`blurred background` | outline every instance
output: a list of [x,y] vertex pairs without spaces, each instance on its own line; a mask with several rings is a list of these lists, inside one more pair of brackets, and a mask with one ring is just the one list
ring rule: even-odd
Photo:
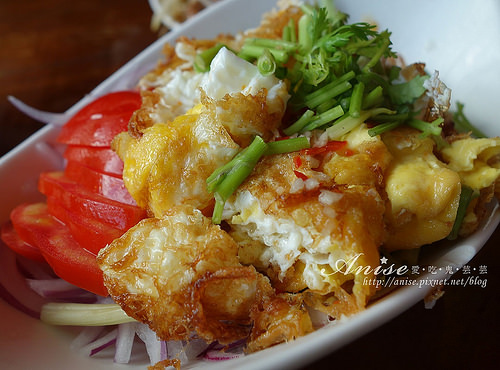
[[[0,0],[0,155],[5,154],[42,125],[19,112],[7,101],[7,95],[13,95],[33,107],[50,112],[64,112],[102,81],[156,39],[165,29],[152,29],[152,12],[147,0],[26,0],[20,1]],[[498,318],[500,303],[500,232],[498,228],[493,237],[469,265],[473,268],[486,267],[487,287],[447,287],[444,295],[431,310],[426,309],[422,301],[395,319],[325,358],[311,363],[308,369],[354,368],[359,369],[408,369],[495,368],[500,360],[500,326]],[[454,277],[459,278],[464,274],[459,271]]]

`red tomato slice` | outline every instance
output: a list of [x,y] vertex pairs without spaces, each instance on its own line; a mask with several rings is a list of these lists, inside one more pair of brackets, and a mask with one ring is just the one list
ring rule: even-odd
[[146,216],[146,212],[138,207],[122,203],[106,198],[101,195],[93,193],[82,186],[68,179],[61,170],[54,172],[48,172],[40,174],[39,183],[39,188],[40,192],[47,196],[56,198],[64,208],[73,210],[76,213],[97,219],[114,227],[121,230],[126,231]]
[[113,138],[119,133],[127,130],[128,123],[132,115],[141,105],[141,98],[139,93],[135,91],[122,91],[110,93],[98,98],[84,107],[73,116],[62,128],[58,138],[59,142],[67,144],[86,146],[105,147],[109,147]]
[[101,173],[93,170],[76,162],[70,161],[69,160],[64,171],[66,177],[71,180],[81,185],[90,191],[101,195],[105,197],[122,203],[136,206],[137,204],[126,188],[122,178]]
[[100,172],[121,177],[123,172],[123,162],[121,159],[112,149],[108,148],[86,147],[69,145],[64,152],[64,157],[69,161],[76,162],[94,170]]
[[13,226],[11,222],[7,222],[2,225],[1,232],[1,238],[6,245],[12,250],[16,253],[25,257],[32,260],[43,262],[45,262],[45,259],[38,248],[26,242],[20,238]]
[[33,204],[21,204],[11,212],[11,219],[15,229],[21,238],[26,241],[33,240],[50,266],[59,277],[75,285],[92,292],[106,297],[108,294],[103,282],[103,274],[97,263],[95,255],[82,248],[74,239],[66,226],[48,213],[48,206],[44,203],[37,203]]
[[54,197],[48,197],[47,200],[48,212],[55,217],[62,221],[70,230],[72,236],[83,248],[95,254],[97,254],[104,247],[115,239],[120,237],[124,232],[99,221],[99,220],[83,216],[79,214],[75,214],[61,206]]

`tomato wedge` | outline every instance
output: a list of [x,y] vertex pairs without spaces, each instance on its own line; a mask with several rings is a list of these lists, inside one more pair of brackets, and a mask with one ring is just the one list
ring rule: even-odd
[[132,115],[141,105],[141,98],[139,92],[133,91],[120,91],[107,94],[98,98],[84,107],[73,116],[62,128],[57,140],[61,143],[73,145],[100,147],[109,147],[113,138],[119,133],[127,130],[128,123]]
[[137,204],[126,188],[122,178],[121,177],[113,176],[98,172],[91,169],[76,162],[69,161],[64,171],[66,177],[71,180],[74,181],[90,191],[108,198],[122,203],[136,206]]
[[121,236],[124,232],[124,231],[111,227],[111,226],[101,222],[97,219],[87,217],[74,213],[70,210],[66,209],[59,204],[56,199],[49,197],[47,200],[48,212],[53,216],[62,221],[69,229],[74,239],[84,248],[97,255],[100,250],[115,239]]
[[26,242],[20,238],[13,226],[11,222],[7,222],[2,225],[1,230],[1,238],[6,245],[12,250],[16,253],[25,257],[29,259],[41,262],[45,262],[45,259],[38,248]]
[[123,162],[119,156],[110,148],[86,147],[69,145],[64,152],[64,157],[69,161],[80,163],[80,164],[99,172],[117,176],[122,176],[123,170]]
[[97,219],[114,227],[121,230],[126,231],[146,216],[146,212],[139,207],[122,203],[106,198],[101,195],[91,192],[75,182],[68,179],[62,171],[41,173],[38,184],[40,192],[48,197],[54,197],[64,208],[73,210],[76,213]]
[[74,240],[69,230],[65,225],[49,214],[47,204],[43,203],[36,203],[32,204],[22,204],[16,207],[11,213],[11,219],[15,229],[22,240],[31,241],[37,246],[47,262],[59,277],[75,285],[99,295],[107,296],[108,294],[103,282],[103,275],[97,263],[95,255],[84,249]]

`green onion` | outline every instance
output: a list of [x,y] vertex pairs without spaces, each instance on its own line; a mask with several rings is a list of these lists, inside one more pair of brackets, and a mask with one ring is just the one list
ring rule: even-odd
[[283,50],[289,52],[296,50],[297,46],[295,42],[288,41],[276,39],[258,38],[249,38],[245,40],[243,48],[247,46],[257,46],[270,49]]
[[210,192],[214,192],[214,196],[216,201],[212,218],[213,223],[218,224],[221,222],[224,205],[227,200],[252,171],[258,161],[265,152],[267,148],[267,144],[257,135],[250,145],[239,153],[229,162],[225,165],[214,171],[212,175],[207,178],[207,187]]
[[[339,104],[336,99],[332,99],[324,102],[318,106],[316,108],[316,113],[320,114],[327,111],[328,110]],[[340,103],[340,104],[344,110],[347,110],[349,106],[348,104],[344,106],[345,102],[343,98]]]
[[198,53],[195,57],[194,63],[194,67],[195,71],[200,72],[207,72],[210,70],[210,66],[211,62],[215,56],[219,52],[222,47],[225,47],[225,45],[219,43],[214,46]]
[[440,136],[442,129],[440,125],[444,120],[441,116],[432,122],[428,122],[416,119],[413,119],[408,122],[408,125],[421,131],[421,138],[424,138],[430,135]]
[[354,71],[350,71],[329,83],[314,91],[308,94],[304,98],[304,104],[309,107],[313,108],[318,106],[324,102],[337,96],[350,89],[353,86],[347,82],[355,77]]
[[293,19],[290,19],[287,25],[284,27],[283,32],[283,40],[289,42],[296,44],[297,40],[295,23]]
[[359,82],[359,83],[355,85],[352,92],[351,97],[349,108],[349,112],[350,116],[355,118],[359,117],[361,109],[363,98],[364,90],[365,86],[363,82]]
[[257,61],[257,66],[259,70],[260,73],[264,76],[270,75],[274,73],[276,70],[276,62],[273,56],[269,51],[268,49],[265,49],[261,55],[259,57]]
[[383,34],[387,37],[382,38],[382,42],[381,44],[375,53],[368,62],[363,68],[363,72],[368,72],[373,67],[380,61],[380,59],[386,51],[389,46],[390,46],[391,42],[387,33]]
[[474,198],[478,196],[478,193],[468,186],[463,184],[462,183],[458,208],[454,224],[450,233],[447,238],[447,239],[451,240],[455,240],[458,236],[460,229],[467,212],[468,207],[470,203]]
[[277,154],[288,153],[305,149],[310,147],[309,140],[305,137],[298,137],[294,138],[285,139],[267,143],[267,149],[263,155],[270,155]]
[[[322,90],[324,89],[322,88],[314,92],[314,96],[312,98],[306,95],[304,102],[309,108],[314,108],[329,100],[334,98],[338,96],[352,88],[351,83],[346,81],[338,83],[329,89]],[[323,92],[320,94],[315,94],[316,92],[321,90]]]
[[309,14],[305,14],[301,16],[298,22],[298,42],[301,47],[301,49],[305,52],[309,51],[313,45],[313,41],[310,28],[312,23],[312,16]]
[[264,46],[258,45],[249,44],[243,46],[238,56],[248,60],[249,59],[258,59],[262,54],[265,50],[269,50],[273,57],[275,58],[276,62],[283,64],[287,62],[289,57],[289,51],[272,48],[269,48]]
[[362,109],[368,109],[373,107],[383,102],[383,90],[382,86],[378,85],[365,96],[362,103]]
[[311,110],[306,110],[298,120],[291,125],[282,131],[287,135],[291,135],[301,131],[307,124],[309,124],[313,117],[315,113]]
[[327,128],[326,131],[330,140],[337,140],[343,136],[357,127],[364,122],[369,118],[377,115],[383,113],[389,114],[395,112],[390,110],[386,108],[375,108],[365,111],[361,111],[359,117],[351,117],[348,112],[342,117],[336,121],[333,125]]
[[464,113],[464,104],[457,101],[457,111],[453,115],[454,124],[456,129],[460,132],[471,132],[474,137],[478,138],[483,138],[488,137],[482,131],[473,126],[467,118]]
[[113,325],[123,323],[137,321],[127,315],[118,304],[92,304],[70,303],[48,303],[42,306],[40,319],[44,322],[53,325],[84,326],[98,326]]
[[397,121],[402,122],[407,120],[411,117],[410,116],[409,112],[402,112],[404,113],[390,114],[381,114],[374,116],[374,119],[379,122],[392,121]]
[[373,137],[394,129],[401,125],[401,121],[395,121],[391,122],[388,122],[380,124],[368,130],[368,134],[372,137]]
[[343,115],[344,111],[340,105],[337,105],[327,111],[315,116],[308,125],[300,131],[303,132],[310,131],[325,125],[335,120]]

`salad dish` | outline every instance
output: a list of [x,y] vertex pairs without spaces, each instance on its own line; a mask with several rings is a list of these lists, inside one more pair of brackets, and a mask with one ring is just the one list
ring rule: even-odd
[[[499,223],[500,140],[498,128],[476,123],[467,103],[452,99],[452,88],[437,68],[396,49],[392,31],[376,18],[352,17],[349,7],[326,0],[318,3],[297,1],[255,2],[253,23],[223,30],[202,31],[212,20],[245,7],[243,1],[220,2],[191,19],[151,46],[64,115],[46,115],[53,124],[17,151],[18,157],[44,152],[29,174],[34,188],[10,202],[2,227],[2,259],[6,265],[0,280],[7,302],[53,328],[80,328],[72,347],[93,357],[108,352],[113,362],[134,365],[135,341],[143,341],[142,366],[152,369],[212,366],[277,366],[296,359],[297,354],[306,350],[316,355],[335,348],[390,318],[422,298],[431,306],[442,294],[450,276],[473,257]],[[15,150],[2,164],[4,172],[15,162]],[[282,350],[298,353],[285,360],[276,354]],[[416,276],[414,266],[425,266],[423,273]]]

